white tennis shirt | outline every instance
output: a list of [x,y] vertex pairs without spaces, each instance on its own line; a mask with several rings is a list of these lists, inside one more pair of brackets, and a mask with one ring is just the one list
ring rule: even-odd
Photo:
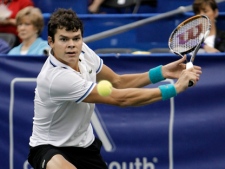
[[34,107],[33,130],[32,134],[29,145],[33,147],[38,145],[49,144],[60,147],[65,146],[88,147],[94,140],[94,136],[92,127],[90,122],[92,114],[94,110],[95,104],[81,102],[86,98],[93,89],[96,84],[96,74],[101,71],[103,64],[102,59],[97,55],[83,42],[82,51],[79,57],[79,66],[80,72],[75,71],[75,70],[59,61],[49,52],[49,56],[43,66],[37,78],[37,85],[35,91]]

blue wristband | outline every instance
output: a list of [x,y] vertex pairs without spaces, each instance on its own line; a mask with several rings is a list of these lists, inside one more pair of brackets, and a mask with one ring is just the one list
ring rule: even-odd
[[165,79],[162,74],[162,65],[159,66],[149,70],[149,78],[152,84],[153,82],[153,84],[159,82],[163,80],[165,80]]
[[169,84],[167,85],[163,85],[159,86],[159,88],[161,92],[162,96],[162,100],[166,100],[171,98],[172,97],[176,96],[177,94],[176,90],[174,86],[175,85]]

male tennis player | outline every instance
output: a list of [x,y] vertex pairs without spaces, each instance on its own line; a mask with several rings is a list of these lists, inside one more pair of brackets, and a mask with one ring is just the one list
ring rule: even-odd
[[[106,169],[107,166],[100,153],[100,150],[102,145],[101,141],[94,136],[92,127],[90,123],[91,117],[96,103],[100,103],[121,106],[139,106],[153,103],[154,102],[168,99],[187,89],[189,81],[197,82],[201,73],[201,68],[197,66],[188,70],[185,69],[185,57],[169,64],[163,66],[159,66],[141,74],[129,74],[119,75],[102,63],[104,61],[90,49],[82,40],[83,32],[83,26],[81,21],[71,9],[59,9],[52,14],[48,26],[48,42],[51,48],[49,55],[40,73],[37,78],[37,84],[35,92],[34,108],[35,114],[33,120],[33,132],[30,138],[30,151],[28,159],[30,164],[36,169]],[[103,79],[111,82],[113,86],[111,95],[107,97],[100,96],[97,91],[95,83]],[[163,85],[156,88],[140,88],[151,83],[156,83],[166,78],[178,79],[175,85]]]

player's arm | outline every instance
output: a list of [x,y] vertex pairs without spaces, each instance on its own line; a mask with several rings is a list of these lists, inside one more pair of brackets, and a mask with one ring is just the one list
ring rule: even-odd
[[97,79],[98,83],[100,80],[107,80],[111,82],[114,88],[118,88],[122,89],[123,88],[138,87],[142,87],[149,84],[150,82],[149,78],[148,77],[148,73],[146,72],[138,74],[128,74],[120,75],[116,73],[111,69],[108,66],[104,65],[100,73],[97,74]]
[[[188,69],[184,69],[181,73],[179,78],[175,85],[163,85],[158,88],[125,88],[123,87],[128,85],[124,84],[121,83],[132,83],[137,86],[135,82],[139,85],[150,82],[149,77],[146,73],[145,73],[138,75],[139,74],[131,75],[124,75],[127,80],[127,82],[122,80],[123,81],[117,82],[117,80],[121,78],[109,68],[105,66],[104,65],[103,70],[105,70],[107,74],[101,74],[101,72],[99,77],[98,75],[98,80],[102,80],[103,79],[111,81],[113,84],[112,92],[109,96],[105,97],[99,95],[97,91],[97,86],[94,87],[94,88],[88,96],[83,100],[84,102],[93,103],[101,103],[108,104],[125,107],[128,106],[138,106],[150,104],[160,100],[164,100],[175,96],[181,92],[182,92],[188,88],[188,83],[191,79],[195,84],[199,79],[199,74],[196,73],[194,68]],[[143,82],[137,82],[130,79],[133,76],[137,80],[139,76],[142,81]],[[115,84],[120,86],[120,88],[116,87],[115,88]]]
[[[83,101],[83,102],[94,103],[101,103],[119,106],[123,107],[130,106],[140,106],[150,104],[160,100],[170,99],[168,98],[173,97],[182,92],[188,88],[188,83],[191,79],[195,84],[198,81],[199,77],[194,72],[192,67],[191,69],[183,70],[180,77],[177,82],[173,85],[168,85],[168,89],[166,85],[162,85],[162,88],[132,88],[122,89],[112,88],[112,91],[110,95],[106,97],[102,96],[99,95],[97,91],[97,85],[95,86],[91,92]],[[172,91],[172,96],[171,94]]]
[[[97,81],[103,80],[107,80],[111,82],[114,88],[121,88],[119,89],[126,88],[136,88],[145,86],[153,82],[150,81],[154,78],[149,77],[152,75],[149,75],[149,71],[147,72],[136,74],[129,74],[119,75],[114,72],[108,67],[105,65],[104,65],[101,71],[97,76]],[[184,57],[176,61],[170,63],[166,65],[162,66],[161,70],[163,79],[166,78],[174,79],[178,79],[182,71],[185,69],[186,65],[182,63],[186,60],[186,57]],[[201,72],[201,68],[197,66],[194,66],[194,70],[196,74],[200,74]]]
[[160,90],[157,88],[150,89],[148,88],[134,88],[120,89],[112,88],[112,92],[109,96],[105,97],[104,96],[100,96],[97,91],[97,85],[92,91],[83,101],[83,102],[94,103],[100,103],[113,105],[122,107],[133,106],[138,106],[145,105],[153,103],[162,99]]

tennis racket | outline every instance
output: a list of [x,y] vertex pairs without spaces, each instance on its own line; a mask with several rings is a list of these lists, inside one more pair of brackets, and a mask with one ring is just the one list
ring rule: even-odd
[[[193,63],[195,59],[195,57],[198,51],[205,39],[208,35],[210,31],[211,27],[210,21],[208,17],[204,15],[196,15],[187,19],[181,23],[174,29],[169,38],[168,44],[171,51],[172,52],[182,57],[185,54],[191,53],[190,61],[186,63],[186,69],[193,67]],[[188,85],[189,87],[193,86],[194,83],[191,80]]]

